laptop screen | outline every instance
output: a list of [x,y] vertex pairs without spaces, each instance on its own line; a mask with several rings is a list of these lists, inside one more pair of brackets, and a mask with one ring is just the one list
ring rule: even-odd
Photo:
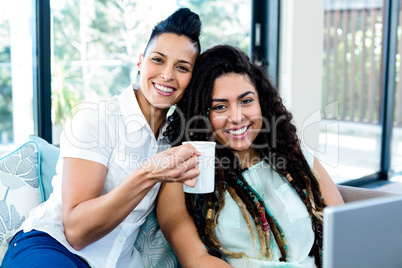
[[328,207],[324,209],[323,264],[323,268],[356,268],[360,267],[369,268],[385,268],[402,267],[402,196],[383,197],[354,202],[339,206]]

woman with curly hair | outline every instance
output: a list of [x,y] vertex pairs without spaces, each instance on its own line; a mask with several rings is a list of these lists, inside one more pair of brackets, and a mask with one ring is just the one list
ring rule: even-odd
[[[273,87],[263,69],[251,63],[246,55],[237,49],[230,46],[223,45],[212,48],[202,54],[196,66],[193,78],[183,98],[178,104],[167,133],[174,146],[186,140],[197,141],[216,141],[215,184],[215,192],[207,194],[184,194],[182,184],[164,184],[158,198],[157,213],[159,223],[164,234],[171,245],[183,267],[272,267],[321,267],[323,209],[326,206],[344,203],[335,185],[317,159],[302,151],[296,132],[296,127],[291,123],[292,117],[283,104],[277,90]],[[185,124],[186,133],[179,132]]]

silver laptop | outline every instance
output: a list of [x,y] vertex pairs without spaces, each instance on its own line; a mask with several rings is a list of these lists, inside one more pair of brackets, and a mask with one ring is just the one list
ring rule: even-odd
[[395,268],[402,268],[402,196],[391,196],[359,201],[339,206],[329,207],[324,209],[323,262],[323,268]]

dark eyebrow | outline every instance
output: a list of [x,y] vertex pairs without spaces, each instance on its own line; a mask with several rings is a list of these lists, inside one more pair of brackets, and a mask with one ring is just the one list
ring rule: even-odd
[[166,57],[166,55],[160,52],[156,51],[152,51],[151,53],[155,53],[161,55],[162,57]]
[[[152,51],[151,53],[155,53],[160,55],[161,56],[165,58],[166,58],[168,57],[164,54],[160,52],[156,51]],[[182,63],[189,64],[190,66],[194,66],[189,62],[184,60],[180,60],[177,62]]]
[[[242,99],[244,97],[249,94],[251,94],[255,95],[255,93],[251,91],[246,91],[248,92],[243,93],[237,97],[238,100]],[[229,100],[227,99],[212,99],[212,102],[226,102]]]
[[253,94],[254,96],[255,93],[251,91],[248,91],[242,94],[237,98],[238,100],[243,98],[244,97],[249,94]]

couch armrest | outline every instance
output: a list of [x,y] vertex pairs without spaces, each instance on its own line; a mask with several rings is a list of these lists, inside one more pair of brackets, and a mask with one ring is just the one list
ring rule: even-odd
[[350,202],[367,199],[385,196],[395,196],[396,194],[388,192],[371,189],[362,188],[358,187],[347,186],[341,185],[337,185],[337,187],[345,203]]

